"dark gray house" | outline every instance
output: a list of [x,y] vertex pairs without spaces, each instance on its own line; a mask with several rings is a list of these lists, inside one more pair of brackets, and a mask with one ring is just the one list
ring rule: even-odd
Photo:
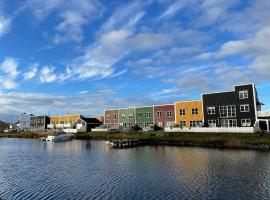
[[30,130],[33,131],[43,131],[47,129],[47,125],[50,124],[50,118],[47,116],[30,116]]
[[252,127],[258,118],[258,113],[261,109],[261,104],[259,101],[256,89],[255,84],[247,84],[234,86],[234,91],[228,91],[202,94],[203,105],[204,121],[205,126],[212,127]]

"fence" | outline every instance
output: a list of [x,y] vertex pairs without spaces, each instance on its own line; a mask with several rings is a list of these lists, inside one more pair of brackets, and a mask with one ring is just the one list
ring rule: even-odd
[[167,132],[175,132],[192,133],[254,133],[254,128],[252,127],[216,127],[196,127],[192,128],[165,128],[164,131]]

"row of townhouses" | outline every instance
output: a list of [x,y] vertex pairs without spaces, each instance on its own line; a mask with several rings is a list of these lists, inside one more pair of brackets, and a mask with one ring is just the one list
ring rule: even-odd
[[47,115],[36,116],[32,114],[22,113],[20,116],[19,124],[18,126],[20,131],[48,131],[46,130],[55,131],[76,132],[86,132],[102,124],[102,117],[96,117],[88,118],[81,115],[80,114],[70,115],[46,116]]
[[142,128],[154,124],[162,128],[170,127],[176,125],[183,127],[196,127],[200,126],[209,127],[252,127],[258,118],[262,117],[261,106],[257,93],[255,84],[236,85],[232,91],[225,91],[210,93],[203,93],[201,100],[197,100],[176,102],[171,104],[126,108],[113,109],[105,110],[104,116],[105,118],[105,123],[108,127],[115,126],[119,126],[128,127],[136,124]]

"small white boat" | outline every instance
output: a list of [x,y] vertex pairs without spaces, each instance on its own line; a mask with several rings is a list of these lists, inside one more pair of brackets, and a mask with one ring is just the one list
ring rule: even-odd
[[60,134],[52,135],[47,136],[46,140],[47,142],[51,142],[66,141],[71,140],[73,136],[72,134],[62,133],[58,133]]

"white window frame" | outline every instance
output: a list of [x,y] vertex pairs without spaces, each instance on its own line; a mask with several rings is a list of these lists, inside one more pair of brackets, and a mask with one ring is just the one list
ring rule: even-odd
[[140,119],[142,117],[142,113],[140,112],[138,112],[137,115]]
[[172,111],[167,111],[166,113],[166,117],[172,117]]
[[216,120],[208,120],[208,126],[211,127],[217,127],[217,125]]
[[146,112],[146,118],[151,118],[151,112]]
[[244,127],[250,127],[251,125],[251,119],[241,119],[241,125]]
[[163,127],[163,123],[160,121],[158,122],[157,123],[158,128],[159,127]]
[[248,99],[248,90],[241,90],[243,91],[239,91],[239,99]]
[[121,116],[123,119],[126,118],[126,114],[124,113],[122,113]]
[[160,118],[161,118],[162,114],[162,112],[161,111],[157,111],[157,117]]
[[181,108],[180,110],[179,108],[179,115],[182,116],[186,115],[186,109],[185,108]]
[[228,105],[226,106],[219,106],[220,118],[231,118],[236,117],[236,106],[234,105]]
[[182,127],[186,127],[186,121],[180,121],[180,126]]
[[250,112],[250,105],[248,104],[241,104],[240,107],[240,112]]
[[216,110],[214,106],[209,106],[211,107],[207,107],[207,112],[209,115],[213,115],[217,113],[216,112],[215,110]]
[[131,120],[133,119],[133,115],[131,113],[129,116],[130,121]]
[[237,127],[237,120],[235,119],[221,119],[220,122],[221,127]]
[[115,113],[113,116],[114,121],[116,118],[117,120],[117,115]]
[[198,115],[199,113],[199,109],[197,108],[192,108],[192,115]]

